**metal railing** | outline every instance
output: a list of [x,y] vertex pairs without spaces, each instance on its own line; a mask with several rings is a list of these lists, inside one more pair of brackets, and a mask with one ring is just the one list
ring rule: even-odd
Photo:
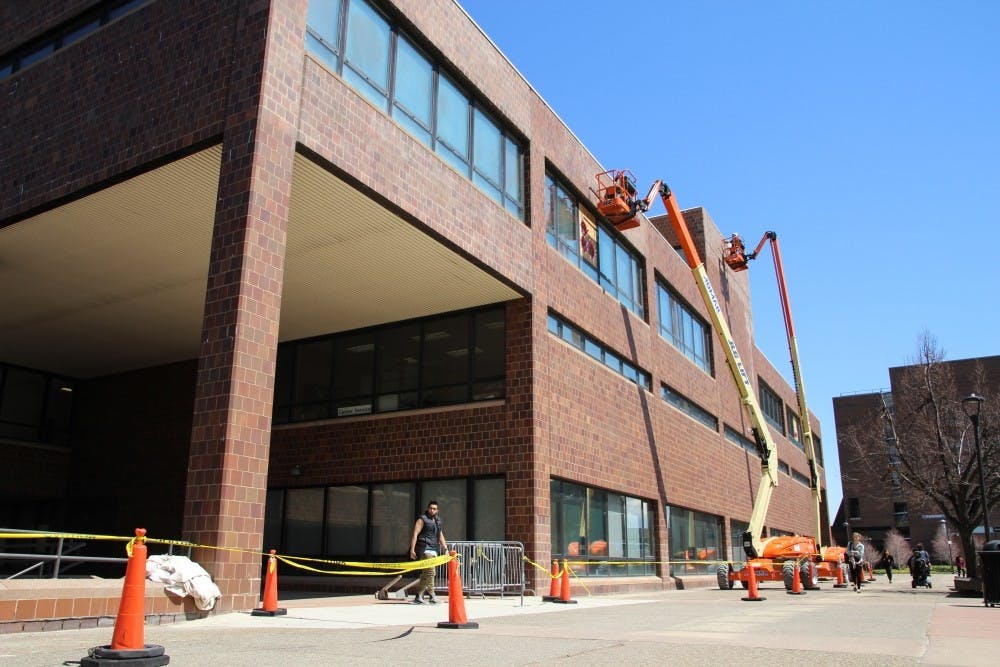
[[[12,533],[25,534],[25,538],[0,540],[0,562],[9,561],[37,561],[27,567],[4,578],[13,579],[37,570],[37,578],[45,578],[45,568],[48,563],[52,564],[52,579],[58,579],[61,572],[84,563],[114,563],[127,564],[127,557],[86,556],[76,554],[88,546],[85,539],[76,538],[52,537],[54,532],[4,528],[0,527],[0,533]],[[25,547],[30,545],[39,550],[32,552],[24,551]],[[21,551],[7,551],[16,545]],[[38,535],[38,539],[30,540],[29,535]],[[173,546],[170,545],[168,553],[173,553]],[[46,551],[53,544],[51,552]],[[188,557],[192,549],[188,548]],[[66,563],[71,564],[64,568]]]
[[[522,606],[525,587],[524,546],[518,542],[471,541],[449,542],[449,548],[455,550],[459,557],[459,573],[464,593],[468,595],[520,595]],[[447,564],[438,567],[436,571],[436,588],[448,588]]]

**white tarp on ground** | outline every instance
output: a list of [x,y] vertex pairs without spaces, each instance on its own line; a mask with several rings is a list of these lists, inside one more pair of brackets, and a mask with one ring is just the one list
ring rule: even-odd
[[208,573],[199,565],[184,556],[164,554],[157,556],[148,556],[146,564],[146,578],[152,581],[166,584],[165,590],[179,597],[192,596],[198,609],[205,611],[211,610],[221,596],[221,592]]

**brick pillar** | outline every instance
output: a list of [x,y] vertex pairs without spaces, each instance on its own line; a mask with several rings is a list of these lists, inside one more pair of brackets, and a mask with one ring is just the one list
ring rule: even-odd
[[276,355],[287,226],[301,85],[307,0],[260,2],[237,9],[234,28],[238,36],[230,72],[227,114],[201,340],[184,513],[184,538],[196,543],[242,550],[199,549],[193,556],[214,577],[224,596],[216,609],[223,611],[254,609],[258,602],[262,543]]

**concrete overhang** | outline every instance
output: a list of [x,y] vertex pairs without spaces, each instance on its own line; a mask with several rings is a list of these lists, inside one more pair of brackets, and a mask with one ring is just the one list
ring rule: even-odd
[[[214,146],[0,229],[0,361],[81,379],[194,358],[198,355],[222,147]],[[432,236],[304,156],[296,154],[288,227],[279,339],[286,341],[520,298],[515,289]]]

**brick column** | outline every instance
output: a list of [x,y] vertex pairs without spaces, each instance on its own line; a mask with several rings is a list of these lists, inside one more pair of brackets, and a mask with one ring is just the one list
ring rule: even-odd
[[193,557],[213,575],[223,594],[218,611],[245,610],[258,606],[262,542],[276,354],[288,216],[301,87],[307,0],[285,0],[273,3],[259,2],[239,10],[233,27],[237,35],[229,81],[228,104],[204,314],[184,512],[184,538],[197,543],[246,551],[199,549]]

